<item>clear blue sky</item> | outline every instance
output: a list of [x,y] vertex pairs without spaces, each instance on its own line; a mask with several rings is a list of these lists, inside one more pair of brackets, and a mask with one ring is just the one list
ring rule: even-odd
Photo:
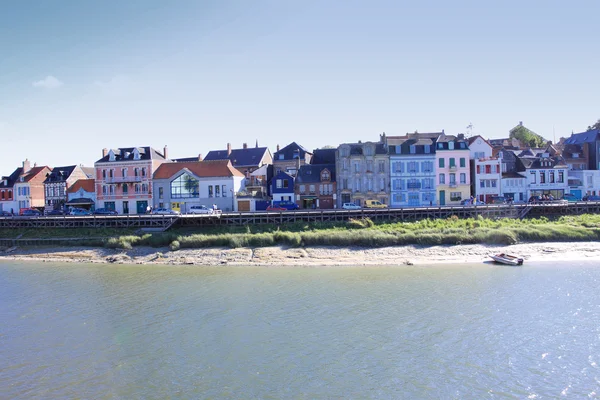
[[102,147],[169,146],[171,157],[187,157],[226,147],[227,141],[240,148],[244,142],[274,147],[295,141],[310,149],[348,141],[377,140],[381,131],[391,134],[445,129],[446,133],[462,133],[470,122],[474,132],[492,138],[504,137],[520,121],[549,140],[583,130],[600,118],[600,65],[598,20],[600,1],[387,1],[319,0],[289,1],[246,1],[65,0],[53,1],[9,1],[0,4],[0,175],[10,174],[25,158],[50,167],[82,163],[89,166],[101,156]]

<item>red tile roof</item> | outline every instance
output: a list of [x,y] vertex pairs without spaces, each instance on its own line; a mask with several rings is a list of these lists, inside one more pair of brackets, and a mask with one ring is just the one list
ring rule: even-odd
[[70,187],[67,190],[68,193],[76,193],[81,187],[84,191],[89,192],[95,192],[95,179],[79,179]]
[[29,182],[35,178],[41,173],[47,170],[41,177],[43,181],[44,180],[46,179],[46,173],[52,172],[50,168],[46,166],[43,166],[39,167],[34,167],[29,170],[24,176],[24,180],[25,182]]
[[233,167],[230,160],[217,160],[213,161],[203,161],[181,162],[175,162],[163,163],[155,172],[153,176],[154,179],[166,179],[170,178],[182,170],[187,169],[193,174],[198,177],[233,177],[231,176],[245,177],[242,173]]

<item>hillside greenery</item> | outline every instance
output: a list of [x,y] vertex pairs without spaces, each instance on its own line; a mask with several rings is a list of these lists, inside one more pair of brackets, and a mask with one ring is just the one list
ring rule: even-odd
[[516,138],[525,146],[533,148],[540,148],[545,146],[547,142],[543,137],[530,130],[524,126],[521,125],[510,132],[510,138]]

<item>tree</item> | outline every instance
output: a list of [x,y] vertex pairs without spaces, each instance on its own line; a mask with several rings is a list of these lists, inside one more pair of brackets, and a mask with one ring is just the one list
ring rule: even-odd
[[598,119],[598,120],[594,125],[588,126],[588,130],[599,129],[600,129],[600,119]]
[[514,129],[510,133],[510,138],[515,138],[519,140],[523,145],[533,148],[538,148],[542,147],[547,143],[546,139],[525,127],[521,125]]

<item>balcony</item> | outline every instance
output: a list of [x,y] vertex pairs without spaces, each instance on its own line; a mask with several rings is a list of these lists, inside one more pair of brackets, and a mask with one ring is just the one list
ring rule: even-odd
[[455,182],[451,182],[447,185],[451,188],[453,188],[457,187],[457,183]]
[[106,177],[105,180],[106,183],[124,183],[137,182],[141,182],[144,177],[140,176],[127,176],[125,177]]
[[455,171],[457,170],[457,166],[455,165],[450,165],[449,167],[449,171]]

